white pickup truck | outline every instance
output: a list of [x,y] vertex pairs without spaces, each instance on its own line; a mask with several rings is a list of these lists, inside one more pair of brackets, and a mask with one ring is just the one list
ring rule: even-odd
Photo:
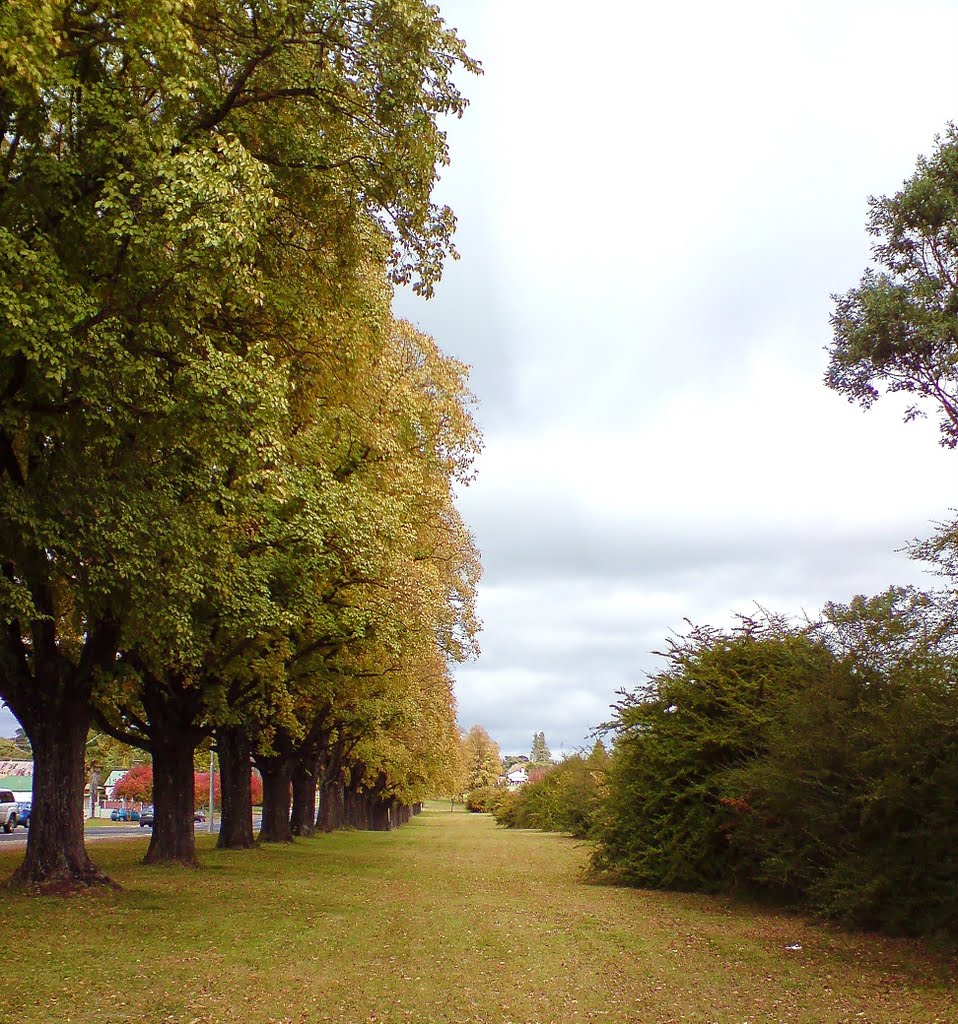
[[11,833],[16,827],[18,819],[17,812],[17,803],[11,790],[0,790],[0,825],[5,833]]

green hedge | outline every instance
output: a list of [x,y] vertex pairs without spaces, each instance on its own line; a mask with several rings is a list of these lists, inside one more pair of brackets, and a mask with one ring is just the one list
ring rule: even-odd
[[494,813],[498,823],[508,828],[532,828],[569,834],[582,839],[591,833],[598,808],[607,758],[604,748],[598,744],[589,757],[572,756],[552,767],[542,779],[525,784],[509,794]]
[[731,631],[696,630],[668,649],[668,668],[616,705],[616,741],[610,761],[606,797],[596,824],[595,868],[629,884],[700,891],[754,891],[858,926],[905,934],[958,934],[958,628],[948,599],[894,588],[877,597],[827,606],[820,621],[797,628],[770,617]]
[[506,790],[495,786],[479,787],[466,795],[465,802],[467,810],[474,813],[494,813],[506,795]]

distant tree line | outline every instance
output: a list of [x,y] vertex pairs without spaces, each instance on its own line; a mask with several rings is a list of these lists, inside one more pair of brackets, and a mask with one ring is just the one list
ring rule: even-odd
[[502,756],[499,746],[482,726],[474,724],[464,736],[463,799],[468,810],[479,813],[496,812],[502,802],[508,782],[506,777],[512,769],[521,768],[529,779],[539,779],[553,766],[551,753],[542,730],[533,734],[530,754]]
[[466,107],[453,75],[479,68],[426,0],[321,0],[102,5],[60,0],[12,0],[0,16],[0,571],[0,696],[21,723],[33,751],[34,805],[25,858],[13,881],[24,885],[104,883],[83,843],[85,766],[99,776],[106,760],[86,757],[90,728],[149,753],[156,820],[146,860],[193,863],[194,749],[214,743],[222,770],[222,847],[252,846],[250,767],[255,762],[264,784],[261,840],[279,842],[348,824],[381,829],[404,821],[426,793],[456,786],[462,756],[448,665],[475,651],[477,552],[453,502],[453,486],[469,481],[479,444],[464,367],[390,312],[394,285],[407,282],[428,296],[452,248],[453,214],[431,199],[438,170],[449,159],[441,119]]
[[0,759],[7,760],[31,760],[32,754],[29,742],[22,728],[18,728],[13,738],[0,737]]

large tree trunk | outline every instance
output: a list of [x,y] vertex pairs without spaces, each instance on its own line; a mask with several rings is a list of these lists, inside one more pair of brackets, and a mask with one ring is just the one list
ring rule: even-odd
[[292,750],[292,776],[293,796],[291,820],[292,833],[297,836],[314,836],[316,831],[317,807],[317,788],[320,777],[320,770],[330,758],[329,743],[331,728],[329,720],[330,707],[326,705],[317,710],[306,734]]
[[351,787],[346,787],[344,794],[344,819],[347,827],[363,830],[369,829],[369,816],[368,795]]
[[316,824],[318,829],[327,833],[343,828],[346,823],[345,812],[344,762],[348,744],[347,737],[340,734],[334,743],[323,751],[319,804]]
[[87,700],[76,696],[62,686],[59,693],[44,702],[45,715],[34,717],[19,708],[20,722],[33,748],[33,803],[24,860],[11,879],[13,886],[37,886],[56,890],[103,884],[115,885],[92,864],[84,844],[84,818],[83,795],[85,779],[84,757],[90,714]]
[[261,829],[259,836],[260,842],[292,842],[292,833],[290,827],[290,772],[289,757],[285,754],[266,757],[261,756],[256,758],[256,762],[263,779],[263,811]]
[[239,726],[217,729],[216,740],[221,772],[221,823],[216,847],[223,849],[249,849],[255,845],[252,822],[251,775],[251,745],[245,729]]
[[344,789],[344,822],[346,827],[367,830],[369,826],[369,811],[368,796],[362,784],[366,769],[365,762],[357,761],[350,764],[348,770],[349,780]]
[[391,828],[389,801],[383,799],[378,795],[373,795],[370,800],[369,829],[377,831],[389,831]]
[[85,744],[92,714],[91,697],[95,673],[108,670],[114,664],[119,631],[117,624],[108,618],[89,625],[79,660],[74,664],[63,655],[56,632],[56,611],[51,589],[42,583],[30,588],[36,607],[42,616],[25,627],[15,622],[0,632],[0,695],[21,723],[33,749],[34,775],[33,806],[24,861],[11,878],[12,885],[27,887],[36,886],[58,890],[113,883],[91,863],[84,845],[84,813],[83,802]]
[[161,738],[154,738],[153,746],[154,821],[150,843],[143,863],[180,863],[189,866],[198,866],[195,847],[194,824],[194,745],[191,733],[168,733],[163,729]]
[[412,810],[410,806],[395,800],[390,804],[390,820],[393,828],[397,828],[407,823],[411,820]]
[[195,795],[194,782],[194,753],[197,745],[209,732],[197,724],[203,712],[203,692],[181,672],[173,671],[160,675],[152,673],[143,665],[138,667],[142,677],[142,705],[146,718],[142,725],[148,737],[141,745],[152,753],[154,820],[150,843],[143,863],[178,863],[193,867],[198,866],[195,847],[194,826]]
[[307,837],[315,835],[316,827],[316,801],[318,774],[315,758],[297,757],[294,762],[292,770],[292,796],[291,829],[293,835]]
[[344,785],[341,778],[336,778],[323,783],[321,788],[317,821],[317,828],[326,833],[343,828],[345,823],[344,792]]
[[368,823],[366,827],[370,830],[379,831],[389,831],[391,827],[389,810],[391,800],[382,796],[388,782],[384,773],[379,773],[376,783],[368,789],[366,794],[368,806]]

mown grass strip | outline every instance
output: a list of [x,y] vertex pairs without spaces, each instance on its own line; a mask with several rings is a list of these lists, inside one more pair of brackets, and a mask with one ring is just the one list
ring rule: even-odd
[[[0,1008],[0,1022],[140,1024],[299,1024],[303,1022],[421,1022],[431,1024],[554,1024],[593,1021],[615,1024],[951,1024],[958,1019],[958,979],[955,962],[918,943],[852,935],[793,916],[748,908],[719,899],[591,886],[580,881],[586,853],[581,845],[555,835],[498,830],[489,817],[450,813],[437,805],[395,834],[345,833],[242,853],[215,851],[212,837],[198,836],[202,869],[143,868],[141,843],[116,838],[95,844],[94,857],[125,889],[70,898],[8,896],[0,955],[17,997]],[[20,854],[3,850],[0,869],[8,875]]]

